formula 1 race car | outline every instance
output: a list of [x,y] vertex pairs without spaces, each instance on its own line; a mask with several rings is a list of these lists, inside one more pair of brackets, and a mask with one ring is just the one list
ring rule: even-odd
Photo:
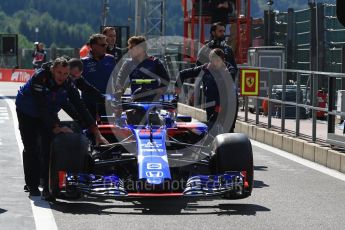
[[[112,104],[112,108],[117,111],[121,108],[120,116],[107,116],[107,122],[97,125],[102,134],[111,144],[97,146],[93,144],[90,137],[84,133],[71,133],[58,135],[53,141],[51,154],[49,188],[52,197],[77,198],[83,195],[109,197],[120,199],[156,197],[202,197],[217,196],[228,199],[240,199],[250,196],[253,188],[253,157],[251,144],[246,135],[238,133],[230,133],[220,134],[211,138],[206,124],[196,121],[192,121],[191,117],[177,115],[177,102],[172,95],[164,95],[159,101],[151,102],[136,100],[131,96],[122,96],[120,101],[108,95],[108,99]],[[146,84],[145,80],[138,80],[137,84]]]

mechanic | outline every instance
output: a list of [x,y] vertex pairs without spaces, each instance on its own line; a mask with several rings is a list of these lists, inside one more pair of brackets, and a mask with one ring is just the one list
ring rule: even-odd
[[122,52],[121,48],[117,47],[116,44],[116,29],[113,27],[105,27],[102,32],[102,34],[106,36],[106,41],[108,44],[106,51],[106,53],[114,56],[116,64],[117,63],[118,63],[122,56]]
[[[83,65],[83,77],[102,94],[105,94],[107,90],[107,86],[112,72],[115,66],[115,60],[113,56],[106,53],[107,42],[106,41],[106,36],[99,34],[92,34],[89,40],[91,50],[88,56],[82,59]],[[98,114],[106,114],[105,105],[97,105],[97,98],[92,97],[95,96],[88,91],[82,91],[82,97],[88,109],[94,118],[98,120]]]
[[[237,73],[237,66],[232,48],[226,43],[225,38],[225,25],[220,22],[217,22],[212,24],[210,31],[210,38],[209,42],[204,45],[200,50],[198,53],[197,59],[197,63],[196,63],[198,66],[203,64],[209,62],[209,54],[212,49],[219,48],[225,53],[225,61],[235,67]],[[237,74],[233,75],[233,79],[235,80],[235,75]]]
[[[67,56],[62,56],[68,61],[69,67],[69,79],[68,77],[66,81],[73,81],[73,82],[78,89],[82,92],[88,92],[92,97],[96,99],[97,103],[101,105],[105,103],[105,96],[100,93],[99,90],[94,87],[82,77],[83,65],[82,61],[80,59],[76,58],[71,58]],[[81,119],[72,104],[68,101],[68,102],[62,105],[62,109],[74,120],[79,122]],[[48,70],[51,68],[53,62],[47,62],[42,65],[42,68]]]
[[[225,61],[230,64],[234,68],[235,72],[231,73],[231,76],[236,84],[237,80],[236,78],[238,70],[233,51],[231,47],[226,43],[225,38],[225,25],[220,22],[218,22],[213,24],[210,30],[210,41],[203,46],[200,50],[198,54],[197,61],[196,63],[198,66],[208,62],[209,60],[209,54],[212,49],[218,48],[222,50],[224,52],[225,56]],[[234,130],[237,117],[238,109],[238,103],[239,105],[238,96],[236,92],[236,112],[234,121],[229,131],[231,134]]]
[[145,101],[155,101],[159,100],[161,96],[166,92],[170,81],[170,78],[165,68],[159,59],[153,56],[148,56],[147,51],[147,46],[145,37],[141,36],[134,36],[128,39],[128,44],[129,54],[132,60],[126,60],[115,77],[113,76],[116,95],[121,95],[126,89],[130,83],[134,79],[153,79],[157,80],[149,84],[140,86],[136,84],[131,84],[131,92],[133,97],[140,100]]
[[[92,34],[89,40],[91,50],[88,56],[81,59],[83,63],[83,77],[93,86],[101,92],[101,94],[105,94],[107,91],[107,87],[110,76],[115,66],[115,60],[113,56],[109,54],[106,54],[106,50],[107,46],[106,37],[102,34]],[[94,98],[93,95],[88,92],[82,92],[82,97],[88,109],[92,115],[95,119],[99,120],[99,115],[106,114],[105,105],[97,105],[97,99]]]
[[[73,58],[69,60],[68,59],[69,69],[70,74],[67,80],[68,81],[73,81],[73,82],[78,89],[82,92],[90,94],[96,101],[98,106],[99,105],[104,106],[105,102],[105,96],[100,93],[100,91],[93,86],[82,77],[83,65],[82,61],[77,58]],[[75,120],[79,121],[82,119],[76,115],[78,115],[78,114],[75,110],[75,109],[71,103],[67,103],[62,106],[62,108],[69,116]]]
[[[51,69],[38,69],[30,80],[23,86],[19,90],[16,99],[16,108],[21,136],[24,147],[23,158],[25,181],[31,196],[36,196],[40,195],[38,188],[40,180],[40,169],[44,178],[44,188],[42,194],[42,198],[49,199],[48,182],[49,174],[50,146],[53,136],[59,133],[73,132],[70,128],[61,126],[58,116],[58,112],[63,104],[68,100],[72,103],[77,112],[89,129],[94,135],[97,144],[104,143],[108,143],[99,132],[94,120],[89,113],[80,97],[79,93],[72,81],[66,81],[69,73],[68,63],[66,59],[62,58],[57,58],[53,63]],[[40,164],[40,150],[37,143],[41,137],[41,149],[43,156],[43,163],[44,167],[41,169]]]
[[[206,101],[206,110],[208,126],[210,130],[216,122],[223,126],[225,119],[226,114],[228,114],[230,105],[228,105],[229,102],[225,99],[229,97],[227,94],[231,88],[231,79],[229,75],[236,73],[236,68],[230,64],[225,62],[225,54],[221,49],[217,48],[211,51],[209,55],[210,62],[193,68],[187,69],[180,71],[179,76],[175,84],[175,91],[178,95],[181,90],[180,90],[183,83],[186,79],[195,78],[201,76],[204,90],[204,94]],[[222,93],[222,97],[226,100],[221,102],[220,93]]]
[[83,77],[82,78],[83,68],[83,63],[80,59],[76,58],[73,58],[68,61],[69,64],[70,78],[76,86],[81,92],[86,92],[92,96],[94,98],[95,98],[98,103],[104,103],[105,99],[105,96],[101,94],[101,92],[93,86]]

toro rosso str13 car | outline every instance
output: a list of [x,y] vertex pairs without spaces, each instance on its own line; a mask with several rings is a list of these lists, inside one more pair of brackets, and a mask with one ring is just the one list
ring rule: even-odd
[[222,198],[233,199],[245,198],[251,195],[253,184],[253,157],[251,144],[249,140],[244,134],[234,133],[226,133],[211,137],[205,124],[197,121],[192,121],[191,117],[177,115],[177,104],[172,95],[164,95],[159,101],[153,102],[134,100],[130,97],[123,96],[118,100],[108,96],[114,110],[121,111],[119,116],[113,116],[107,117],[107,121],[97,125],[102,134],[111,144],[95,146],[88,135],[84,133],[75,133],[61,134],[56,137],[52,145],[49,179],[49,190],[53,197],[79,198],[81,195],[111,197],[115,199],[121,199],[151,197],[201,197],[218,196]]

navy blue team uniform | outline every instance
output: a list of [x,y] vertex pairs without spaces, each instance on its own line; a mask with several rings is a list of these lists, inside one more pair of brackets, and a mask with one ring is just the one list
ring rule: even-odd
[[149,91],[149,95],[145,98],[150,101],[156,100],[158,96],[166,91],[170,81],[170,78],[165,68],[159,59],[152,56],[146,58],[140,63],[134,59],[128,60],[124,63],[119,72],[115,81],[115,87],[122,87],[120,88],[125,89],[130,85],[132,94],[137,93],[141,86],[136,84],[130,84],[133,79],[154,79],[158,80],[148,85],[142,85],[146,88],[143,90]]
[[[231,75],[233,79],[234,82],[236,82],[236,78],[238,70],[233,51],[231,47],[227,44],[225,40],[218,39],[214,39],[204,45],[199,51],[196,64],[199,66],[205,63],[209,62],[209,54],[212,49],[218,48],[222,50],[224,50],[223,51],[225,55],[225,62],[229,63],[234,69],[234,71]],[[237,117],[238,110],[238,106],[239,102],[237,92],[236,95],[236,110],[235,119],[229,132],[234,132],[235,125]]]
[[[104,104],[105,102],[105,96],[100,93],[100,91],[93,86],[81,76],[81,77],[78,78],[73,80],[69,77],[66,81],[73,81],[67,84],[69,84],[74,83],[77,88],[82,92],[85,92],[93,98],[100,104]],[[82,122],[82,120],[80,116],[72,104],[68,101],[68,102],[62,105],[62,109],[75,121]],[[49,71],[52,65],[52,62],[47,62],[42,65],[42,69]],[[86,127],[85,123],[83,125]]]
[[236,90],[231,88],[231,83],[229,82],[230,78],[230,74],[234,74],[236,70],[233,66],[229,64],[223,69],[217,70],[209,68],[209,63],[192,68],[183,70],[179,72],[179,77],[175,84],[176,87],[181,88],[181,86],[186,79],[192,79],[201,76],[203,85],[205,100],[206,98],[206,110],[208,125],[211,128],[216,121],[223,125],[226,118],[227,110],[226,106],[230,106],[227,101],[221,103],[220,92],[222,93],[223,98],[227,98],[226,94],[230,90]]
[[112,48],[112,49],[108,47],[107,46],[106,53],[114,56],[116,64],[117,63],[118,63],[122,57],[123,55],[123,50],[120,48],[115,46],[115,47]]
[[[81,59],[83,63],[83,76],[87,82],[88,82],[94,87],[102,94],[106,94],[108,82],[111,74],[115,66],[115,60],[112,55],[106,54],[102,59],[98,61],[94,59],[91,53],[86,57]],[[94,97],[94,95],[88,91],[82,91],[82,97],[88,109],[94,118],[96,118],[98,102],[98,99]],[[101,114],[105,114],[105,109],[104,105],[98,105],[100,106],[99,110]]]
[[[20,131],[24,147],[23,156],[23,160],[25,180],[30,189],[37,190],[39,183],[41,169],[45,186],[48,186],[48,181],[50,146],[53,135],[52,128],[59,126],[60,122],[57,114],[63,105],[70,102],[81,117],[82,121],[89,127],[96,123],[89,113],[80,97],[79,93],[72,81],[65,81],[63,85],[59,86],[55,82],[50,71],[43,69],[39,69],[27,83],[19,89],[16,99],[16,107]],[[40,152],[43,152],[43,168],[41,168],[40,159]],[[39,149],[38,141],[41,137],[41,149]]]
[[227,44],[225,40],[219,40],[213,39],[204,45],[200,50],[198,54],[197,60],[196,64],[199,66],[205,63],[209,63],[209,57],[210,51],[216,48],[220,49],[224,52],[225,56],[225,62],[229,63],[235,69],[235,73],[232,76],[234,81],[235,81],[235,77],[238,71],[238,70],[234,55],[232,48]]
[[[70,77],[65,81],[70,81],[75,84],[75,85],[82,93],[85,92],[95,99],[96,103],[99,105],[104,105],[105,103],[105,96],[102,94],[82,77],[80,77],[74,80],[73,81]],[[61,108],[75,121],[82,123],[82,119],[74,107],[72,103],[71,104],[69,99],[67,103],[63,104]],[[86,124],[83,124],[84,127],[87,127]]]

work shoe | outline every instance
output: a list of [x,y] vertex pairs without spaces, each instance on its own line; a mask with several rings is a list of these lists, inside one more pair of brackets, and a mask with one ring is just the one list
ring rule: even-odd
[[24,192],[29,192],[29,187],[26,185],[24,185]]
[[29,196],[40,196],[41,194],[41,193],[37,187],[32,187],[32,188],[27,186],[27,187],[29,190]]
[[50,194],[49,189],[45,188],[44,188],[41,195],[41,199],[49,202],[54,202],[55,200],[55,198]]

